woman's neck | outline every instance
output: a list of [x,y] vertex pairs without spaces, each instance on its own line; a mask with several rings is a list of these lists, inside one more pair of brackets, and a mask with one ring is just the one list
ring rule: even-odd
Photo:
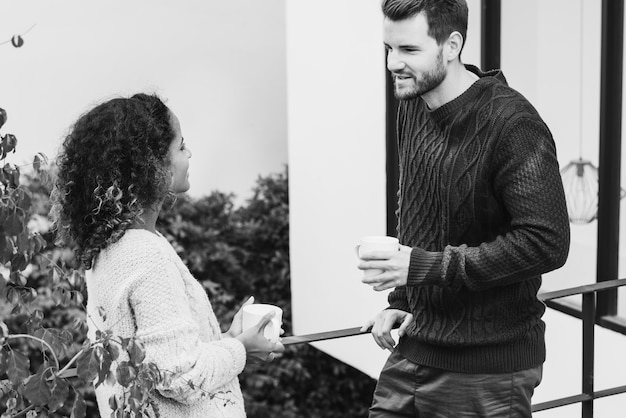
[[158,204],[157,203],[156,207],[145,208],[138,220],[134,223],[133,228],[140,229],[144,229],[154,233],[156,233],[156,222],[158,218],[161,208],[162,202]]

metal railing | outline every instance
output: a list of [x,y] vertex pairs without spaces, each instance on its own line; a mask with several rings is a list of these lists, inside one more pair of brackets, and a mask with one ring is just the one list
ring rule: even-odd
[[[599,391],[594,391],[595,324],[626,335],[626,327],[623,321],[618,318],[598,317],[596,313],[596,294],[602,291],[614,289],[626,285],[626,279],[620,279],[539,294],[538,298],[544,302],[548,307],[575,317],[582,320],[582,393],[532,405],[532,411],[537,412],[578,403],[582,406],[582,418],[593,418],[593,403],[595,399],[626,393],[626,385]],[[284,337],[282,341],[284,345],[298,344],[352,336],[368,333],[370,331],[361,331],[360,327],[351,328],[305,335]],[[582,295],[582,310],[574,306],[561,303],[558,299],[575,295]]]
[[[536,412],[569,405],[581,402],[582,410],[582,418],[593,418],[593,403],[595,399],[626,393],[626,385],[599,391],[594,391],[594,367],[595,345],[595,324],[624,334],[624,329],[617,318],[609,318],[596,315],[596,296],[600,291],[615,289],[626,284],[626,279],[620,279],[551,292],[540,294],[539,298],[551,308],[578,318],[582,320],[582,393],[572,396],[553,400],[533,405],[533,412]],[[575,295],[582,295],[582,310],[573,308],[558,302],[558,299]]]
[[[601,291],[614,289],[626,285],[626,279],[620,279],[539,294],[538,298],[551,308],[575,317],[582,320],[582,393],[532,405],[532,412],[538,412],[550,409],[581,403],[582,409],[582,418],[593,418],[593,403],[595,399],[626,393],[626,385],[594,392],[595,324],[626,335],[626,325],[617,318],[597,317],[596,312],[596,294]],[[283,345],[299,344],[347,337],[369,333],[369,331],[361,331],[361,327],[350,328],[304,335],[283,337],[282,341]],[[558,302],[558,299],[576,295],[582,295],[582,309]],[[76,369],[71,369],[66,371],[62,377],[76,377]]]

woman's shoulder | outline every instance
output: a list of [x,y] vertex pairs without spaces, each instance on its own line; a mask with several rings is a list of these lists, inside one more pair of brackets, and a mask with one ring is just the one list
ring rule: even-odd
[[125,266],[129,267],[133,266],[150,265],[158,264],[162,261],[168,261],[168,242],[161,236],[149,231],[141,229],[128,229],[119,240],[111,244],[101,251],[96,260],[94,268],[102,267],[105,264],[114,264],[118,266]]

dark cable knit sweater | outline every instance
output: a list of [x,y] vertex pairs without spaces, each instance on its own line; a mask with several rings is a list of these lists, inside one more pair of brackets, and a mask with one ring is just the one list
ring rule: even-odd
[[401,243],[413,247],[407,285],[395,289],[389,296],[390,307],[412,312],[414,319],[398,346],[405,357],[419,364],[464,373],[502,373],[533,368],[545,361],[544,323],[541,319],[546,307],[536,297],[541,284],[541,275],[565,264],[569,247],[569,223],[554,142],[548,128],[530,103],[520,94],[508,86],[502,72],[481,73],[476,67],[466,66],[481,78],[460,96],[432,112],[421,98],[401,102],[398,114],[398,138],[400,157],[399,224],[397,233]]

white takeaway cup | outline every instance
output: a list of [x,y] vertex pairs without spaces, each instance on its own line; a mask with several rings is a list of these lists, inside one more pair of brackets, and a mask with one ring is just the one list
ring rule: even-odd
[[[389,236],[363,236],[360,240],[356,248],[358,257],[361,258],[367,257],[375,252],[383,259],[390,258],[393,254],[395,252],[399,251],[399,241],[397,238]],[[363,271],[365,277],[377,275],[384,271],[380,269],[368,269]]]
[[283,310],[277,306],[269,304],[251,304],[243,307],[242,327],[244,331],[258,324],[265,315],[270,312],[275,312],[274,316],[266,326],[264,331],[264,335],[269,341],[276,342],[279,340],[282,323]]

